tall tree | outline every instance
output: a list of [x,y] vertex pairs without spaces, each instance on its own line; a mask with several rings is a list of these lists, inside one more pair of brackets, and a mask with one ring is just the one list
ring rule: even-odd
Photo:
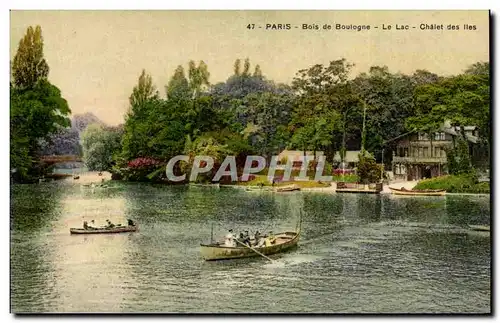
[[208,71],[208,66],[202,61],[200,61],[198,66],[196,66],[195,62],[191,60],[189,63],[189,83],[192,93],[193,98],[197,97],[202,90],[210,85],[209,80],[210,74]]
[[241,61],[240,59],[236,59],[234,65],[234,75],[238,76],[241,75]]
[[14,82],[10,84],[10,132],[11,154],[11,169],[15,171],[17,180],[27,180],[31,177],[40,175],[44,170],[39,167],[38,158],[41,143],[53,133],[70,125],[69,115],[71,111],[65,99],[61,97],[61,91],[47,80],[49,69],[43,55],[43,42],[41,29],[38,25],[35,29],[30,26],[20,43],[12,65],[12,78]]
[[36,25],[35,29],[31,26],[29,26],[24,37],[20,40],[17,52],[12,65],[14,85],[19,89],[33,88],[37,81],[43,78],[47,78],[49,73],[49,67],[43,55],[43,40],[41,27]]
[[154,98],[158,98],[159,94],[156,88],[153,83],[151,75],[147,74],[143,68],[141,75],[139,76],[138,83],[133,89],[131,96],[129,98],[130,109],[129,114],[135,114],[139,113],[144,103]]
[[185,75],[184,69],[180,64],[174,72],[174,74],[166,87],[167,99],[177,101],[190,98],[190,92],[191,94],[189,83]]
[[245,76],[250,76],[250,62],[249,58],[246,58],[244,62],[244,67],[242,75]]

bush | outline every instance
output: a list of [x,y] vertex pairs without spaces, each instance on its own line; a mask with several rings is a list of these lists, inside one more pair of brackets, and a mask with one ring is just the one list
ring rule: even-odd
[[478,183],[476,182],[476,178],[474,176],[466,175],[447,175],[424,180],[420,181],[415,187],[414,189],[443,189],[451,193],[490,193],[490,185],[488,182]]
[[374,157],[360,153],[359,156],[359,162],[357,170],[357,173],[359,177],[360,182],[365,184],[372,183],[376,183],[380,181],[382,174],[382,167],[377,164]]

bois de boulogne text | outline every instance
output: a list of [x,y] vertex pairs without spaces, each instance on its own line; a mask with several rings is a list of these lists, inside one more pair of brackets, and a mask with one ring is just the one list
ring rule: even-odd
[[409,31],[413,30],[424,31],[476,31],[478,26],[472,24],[437,23],[421,23],[416,25],[396,23],[398,24],[388,24],[386,23],[378,25],[360,24],[325,23],[317,24],[314,23],[310,24],[273,23],[257,24],[250,23],[246,25],[246,29],[255,30],[283,31],[292,30],[302,30],[317,31],[321,30],[338,31],[368,31],[372,30],[393,31]]

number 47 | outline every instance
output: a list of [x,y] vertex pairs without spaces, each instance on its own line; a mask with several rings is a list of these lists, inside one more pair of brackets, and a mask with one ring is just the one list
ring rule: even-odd
[[254,29],[255,28],[255,24],[248,24],[247,29]]

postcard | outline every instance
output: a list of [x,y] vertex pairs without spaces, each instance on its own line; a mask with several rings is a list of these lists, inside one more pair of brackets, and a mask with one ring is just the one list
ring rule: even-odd
[[11,10],[10,15],[10,311],[15,314],[38,313],[291,314],[491,314],[491,214],[490,177],[492,137],[490,82],[490,12],[486,10],[440,11],[251,10],[201,11],[158,10],[142,11],[39,11]]

